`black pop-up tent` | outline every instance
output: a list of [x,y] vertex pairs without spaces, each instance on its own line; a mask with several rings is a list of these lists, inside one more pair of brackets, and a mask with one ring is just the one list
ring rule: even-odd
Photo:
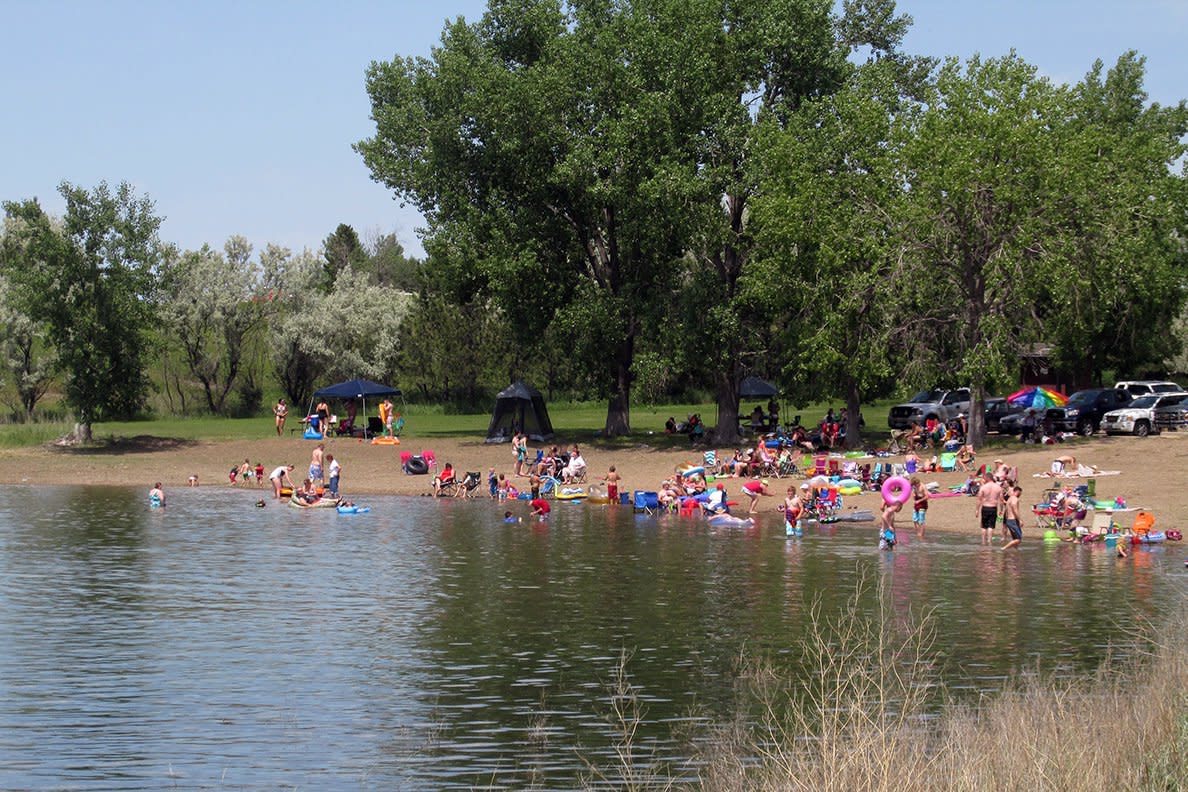
[[498,394],[488,431],[487,442],[504,442],[509,440],[518,428],[532,440],[543,442],[553,437],[553,430],[543,398],[538,390],[518,380]]
[[758,398],[770,398],[778,395],[778,389],[773,385],[755,376],[747,376],[741,382],[739,388],[739,395],[740,399],[748,400]]
[[362,401],[362,415],[367,416],[366,401],[370,398],[374,400],[386,397],[402,397],[402,391],[387,385],[364,379],[353,379],[315,391],[314,398],[319,399],[335,398],[347,400],[358,399]]

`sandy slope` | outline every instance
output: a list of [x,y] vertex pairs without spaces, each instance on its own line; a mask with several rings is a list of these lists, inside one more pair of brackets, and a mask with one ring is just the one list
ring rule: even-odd
[[[227,469],[246,458],[271,470],[277,463],[293,462],[299,475],[306,469],[314,442],[287,438],[195,443],[144,437],[130,439],[101,450],[77,450],[43,447],[0,450],[0,482],[35,484],[100,484],[148,487],[159,479],[167,489],[184,486],[189,475],[197,474],[203,487],[228,487]],[[1098,495],[1124,495],[1129,503],[1155,511],[1159,528],[1188,527],[1188,432],[1141,439],[1128,437],[1098,439],[1047,447],[1019,446],[998,454],[1020,469],[1025,503],[1032,503],[1052,481],[1031,476],[1047,469],[1057,453],[1072,453],[1082,462],[1123,473],[1098,479]],[[400,451],[432,448],[441,463],[449,461],[461,470],[481,471],[485,480],[488,467],[510,475],[514,461],[508,444],[490,446],[472,439],[438,439],[423,442],[406,436],[401,447],[374,446],[352,439],[328,439],[326,451],[338,457],[343,467],[342,489],[353,497],[375,494],[423,495],[430,490],[429,476],[407,476],[400,471]],[[642,444],[629,449],[606,449],[591,445],[582,446],[594,481],[613,463],[624,477],[625,489],[652,489],[678,465],[700,459],[700,452],[657,450]],[[977,532],[973,500],[962,497],[932,501],[929,517],[929,529]],[[965,480],[963,474],[925,474],[925,481],[937,481],[945,488]],[[875,509],[877,494],[848,497],[846,505]],[[767,519],[774,521],[778,497],[760,500]],[[772,490],[781,494],[786,487],[783,480],[772,481]],[[736,494],[741,481],[728,482],[728,489]],[[899,524],[910,527],[910,517],[904,514]]]

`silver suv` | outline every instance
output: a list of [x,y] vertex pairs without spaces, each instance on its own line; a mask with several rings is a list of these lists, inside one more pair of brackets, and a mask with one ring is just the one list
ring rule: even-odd
[[1101,427],[1108,434],[1132,434],[1136,436],[1143,437],[1159,430],[1155,422],[1155,408],[1182,403],[1188,397],[1188,393],[1153,393],[1138,397],[1122,408],[1110,411],[1103,416]]
[[907,402],[893,406],[889,412],[888,423],[891,428],[897,430],[908,429],[913,422],[923,426],[928,419],[933,418],[945,423],[959,414],[968,414],[970,406],[970,392],[967,387],[949,390],[937,389],[922,391],[914,395]]

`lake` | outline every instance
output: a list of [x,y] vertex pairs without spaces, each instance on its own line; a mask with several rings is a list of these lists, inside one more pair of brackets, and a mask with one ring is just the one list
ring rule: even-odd
[[752,529],[715,529],[695,518],[635,516],[630,509],[557,502],[548,522],[503,523],[503,504],[421,498],[365,498],[369,514],[299,511],[274,503],[267,493],[225,489],[171,490],[168,509],[150,510],[140,489],[9,487],[0,494],[0,788],[134,790],[172,788],[327,789],[574,788],[589,762],[602,763],[611,748],[610,687],[622,655],[644,711],[639,747],[685,768],[689,733],[731,714],[739,653],[767,653],[795,664],[794,643],[814,602],[827,612],[844,607],[864,578],[861,601],[873,609],[878,588],[896,619],[931,612],[945,681],[958,696],[998,688],[1006,677],[1038,668],[1093,669],[1134,620],[1181,604],[1188,582],[1182,545],[1144,547],[1122,562],[1103,548],[1042,544],[1031,529],[1021,553],[981,547],[974,532],[913,542],[908,528],[894,554],[876,550],[873,524],[839,524],[787,541],[774,513]]

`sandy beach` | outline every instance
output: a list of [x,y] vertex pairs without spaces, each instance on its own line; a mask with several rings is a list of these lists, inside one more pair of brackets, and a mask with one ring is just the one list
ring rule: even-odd
[[[255,489],[255,484],[230,486],[227,474],[233,463],[260,462],[269,470],[281,463],[293,463],[298,481],[307,468],[314,442],[290,437],[212,442],[190,442],[143,436],[120,441],[103,448],[75,449],[46,446],[0,450],[0,483],[40,485],[76,484],[149,487],[159,480],[167,490],[186,486],[189,475],[198,475],[201,488]],[[1019,469],[1024,504],[1032,504],[1056,480],[1032,476],[1048,470],[1054,457],[1071,452],[1082,463],[1121,473],[1097,478],[1098,496],[1125,496],[1127,504],[1153,511],[1160,529],[1188,526],[1188,498],[1185,493],[1188,465],[1188,433],[1180,432],[1145,438],[1109,437],[1052,446],[1012,446],[1006,449],[989,449],[979,455],[979,462],[1002,458]],[[406,436],[400,446],[374,446],[357,439],[328,438],[326,452],[336,455],[343,467],[342,490],[356,501],[375,494],[421,496],[431,492],[430,476],[407,476],[400,469],[400,451],[433,450],[439,463],[451,462],[459,471],[481,471],[484,484],[489,467],[510,476],[514,462],[509,444],[487,445],[477,439],[439,438],[424,441]],[[627,448],[605,448],[592,443],[582,446],[594,484],[613,463],[623,478],[622,490],[653,489],[678,466],[701,461],[701,449],[659,449],[643,444]],[[934,499],[930,504],[928,530],[976,533],[975,508],[970,497]],[[925,473],[923,480],[938,482],[943,491],[964,481],[965,473]],[[868,493],[846,498],[845,507],[877,509],[879,495]],[[780,497],[759,499],[764,520],[776,520]],[[798,479],[772,479],[771,490],[779,496]],[[728,492],[737,497],[742,479],[726,480]],[[900,528],[910,530],[910,514],[899,517]],[[530,459],[540,444],[530,443]]]

